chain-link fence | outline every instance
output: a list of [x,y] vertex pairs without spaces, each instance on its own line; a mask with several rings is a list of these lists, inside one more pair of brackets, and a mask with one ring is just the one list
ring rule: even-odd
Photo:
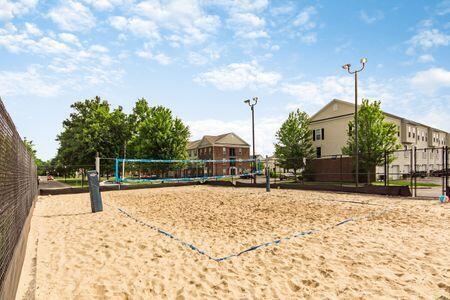
[[38,189],[36,167],[34,160],[26,148],[15,127],[1,100],[0,101],[0,292],[5,288],[4,283],[7,271],[12,259],[15,248],[19,240],[23,227],[28,215],[33,202],[37,194]]
[[[314,186],[324,186],[344,188],[351,188],[372,186],[373,187],[408,187],[412,196],[437,198],[440,194],[450,193],[449,186],[449,149],[446,145],[442,147],[418,148],[412,147],[390,153],[375,156],[371,153],[360,153],[358,179],[356,175],[356,157],[339,154],[322,156],[311,159],[287,158],[282,159],[274,157],[268,158],[267,162],[271,183],[293,183]],[[376,160],[375,164],[367,163],[369,159]]]

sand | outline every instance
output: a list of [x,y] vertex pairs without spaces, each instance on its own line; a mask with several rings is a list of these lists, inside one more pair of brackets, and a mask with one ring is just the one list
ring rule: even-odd
[[[341,298],[416,298],[433,299],[450,296],[450,205],[442,206],[436,201],[423,201],[371,196],[302,191],[274,190],[267,194],[264,189],[197,186],[141,190],[105,192],[103,196],[105,210],[101,213],[91,214],[88,194],[39,197],[33,217],[24,267],[18,295],[19,299],[32,295],[37,299],[249,299]],[[225,261],[217,262],[120,213],[117,206],[145,224],[158,227],[201,249],[213,257],[221,257],[238,252],[258,244],[312,229],[319,230],[313,234],[283,241],[279,244],[251,251]],[[356,221],[333,227],[336,223],[354,216]]]

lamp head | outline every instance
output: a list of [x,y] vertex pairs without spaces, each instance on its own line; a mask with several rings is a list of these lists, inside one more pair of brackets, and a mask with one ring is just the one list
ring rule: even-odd
[[249,105],[250,105],[250,100],[248,99],[243,102]]
[[346,64],[341,67],[345,70],[349,70],[351,66],[351,64]]
[[367,58],[361,58],[360,62],[363,64],[366,64],[367,62]]

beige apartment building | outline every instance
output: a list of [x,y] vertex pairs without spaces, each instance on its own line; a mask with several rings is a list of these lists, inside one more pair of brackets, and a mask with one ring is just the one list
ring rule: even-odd
[[[390,177],[394,179],[399,178],[404,174],[410,173],[412,169],[411,166],[416,165],[416,170],[421,171],[428,172],[442,169],[442,147],[447,145],[450,140],[450,134],[444,131],[413,121],[391,114],[384,112],[387,121],[396,124],[398,131],[398,138],[399,142],[402,146],[401,150],[395,154],[396,159],[391,164],[389,169]],[[342,147],[346,145],[348,126],[349,122],[354,119],[354,104],[343,100],[334,99],[311,117],[311,128],[313,135],[313,145],[316,151],[316,157],[319,158],[329,157],[333,155],[338,155],[342,153]],[[415,162],[414,157],[409,150],[413,149],[416,148]],[[376,173],[383,173],[383,167],[378,167]]]

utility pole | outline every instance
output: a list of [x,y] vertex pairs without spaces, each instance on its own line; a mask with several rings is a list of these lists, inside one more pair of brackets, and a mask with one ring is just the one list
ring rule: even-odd
[[359,70],[353,71],[350,70],[351,64],[345,64],[342,68],[348,72],[350,74],[354,74],[355,86],[355,102],[354,113],[355,133],[355,148],[356,170],[356,187],[358,187],[359,183],[359,155],[358,134],[358,82],[357,84],[358,77],[358,73],[365,69],[365,65],[367,62],[367,58],[363,58],[359,61],[361,62],[362,66]]
[[254,107],[257,103],[258,101],[258,97],[253,97],[252,100],[253,101],[252,103],[250,99],[245,100],[244,103],[246,103],[250,106],[252,114],[252,136],[253,164],[253,168],[252,173],[254,174],[253,177],[254,177],[253,180],[256,185],[256,163],[255,144],[255,130],[254,125],[255,127],[254,120]]

